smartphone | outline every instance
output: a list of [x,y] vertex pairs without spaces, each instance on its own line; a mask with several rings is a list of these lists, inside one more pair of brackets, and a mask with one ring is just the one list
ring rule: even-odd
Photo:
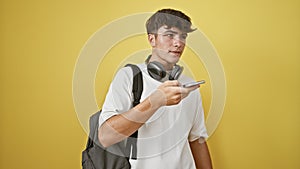
[[190,82],[187,83],[185,84],[181,86],[185,88],[196,86],[194,85],[204,84],[205,82],[205,80],[200,80],[202,81]]

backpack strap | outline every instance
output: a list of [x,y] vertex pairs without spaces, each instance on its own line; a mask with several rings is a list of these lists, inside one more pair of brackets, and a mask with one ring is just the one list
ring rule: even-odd
[[[127,64],[126,67],[131,67],[133,72],[133,83],[132,90],[134,98],[133,104],[133,108],[134,107],[140,103],[140,99],[142,94],[143,88],[143,82],[142,73],[138,66],[131,64]],[[125,151],[125,155],[128,159],[130,156],[131,153],[131,159],[137,159],[137,145],[138,129],[137,131],[127,138],[127,141]]]
[[133,83],[132,90],[134,98],[133,105],[133,107],[139,104],[140,102],[141,95],[143,90],[143,84],[142,73],[138,66],[131,64],[127,64],[126,67],[131,67],[133,71]]
[[98,122],[101,111],[100,109],[99,111],[91,116],[89,120],[89,129],[90,127],[89,137],[86,147],[86,149],[88,149],[94,146],[95,142],[97,142],[98,138]]

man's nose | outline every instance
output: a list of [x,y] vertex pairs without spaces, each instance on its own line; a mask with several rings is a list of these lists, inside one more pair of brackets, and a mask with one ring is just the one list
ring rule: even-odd
[[185,44],[185,41],[179,38],[180,37],[176,37],[174,38],[173,39],[173,45],[176,47],[180,47]]

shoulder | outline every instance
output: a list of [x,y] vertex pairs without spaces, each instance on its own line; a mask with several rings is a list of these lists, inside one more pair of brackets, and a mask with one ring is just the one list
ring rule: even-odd
[[[119,84],[121,83],[128,85],[131,85],[133,80],[133,73],[134,75],[132,68],[129,66],[125,66],[121,68],[115,73],[115,76],[113,82],[115,84],[121,85]],[[138,64],[135,66],[138,66],[141,72],[144,68],[144,65],[142,64]]]
[[129,80],[131,80],[133,75],[132,76],[132,71],[130,67],[122,67],[122,68],[118,70],[115,74],[114,80],[112,81],[117,82],[123,82]]
[[[125,66],[118,70],[117,74],[116,72],[116,75],[121,76],[133,77],[133,71],[131,67],[129,66]],[[143,71],[145,68],[145,64],[134,64],[141,70],[139,71]]]
[[132,71],[130,67],[123,67],[121,68],[117,71],[116,76],[123,76],[128,77],[132,76]]

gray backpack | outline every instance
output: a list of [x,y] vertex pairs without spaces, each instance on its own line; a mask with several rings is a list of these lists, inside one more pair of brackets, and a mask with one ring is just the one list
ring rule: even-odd
[[[86,148],[82,153],[82,169],[129,169],[131,168],[129,160],[130,155],[132,159],[136,159],[136,153],[137,151],[136,144],[138,133],[137,131],[126,139],[109,147],[105,148],[99,143],[98,138],[98,122],[101,110],[91,116],[89,122],[89,127],[90,129],[89,136]],[[136,65],[129,64],[125,66],[131,67],[133,72],[133,85],[132,90],[134,98],[133,107],[140,103],[140,99],[143,89],[143,83],[142,74],[140,70]]]

